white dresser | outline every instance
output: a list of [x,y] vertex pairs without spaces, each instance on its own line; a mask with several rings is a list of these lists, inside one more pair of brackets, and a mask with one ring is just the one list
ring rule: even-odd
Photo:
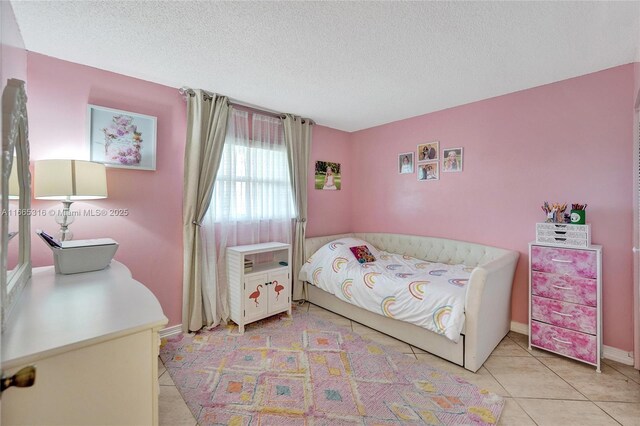
[[168,323],[155,296],[143,285],[132,278],[129,270],[121,263],[113,261],[110,266],[101,271],[68,275],[56,275],[53,267],[35,268],[31,279],[26,285],[2,335],[2,367],[4,376],[10,376],[22,367],[32,364],[37,367],[35,383],[31,388],[9,388],[2,393],[2,425],[78,425],[99,424],[122,425],[158,425],[158,393],[157,364],[159,345],[158,331]]
[[[229,291],[230,317],[239,327],[240,333],[244,333],[244,325],[286,311],[291,315],[291,256],[290,245],[276,242],[239,246],[227,248],[227,272]],[[251,264],[245,271],[245,264]]]
[[602,247],[597,245],[581,248],[567,248],[535,243],[529,245],[530,271],[530,295],[529,346],[546,350],[593,365],[600,372],[602,337]]

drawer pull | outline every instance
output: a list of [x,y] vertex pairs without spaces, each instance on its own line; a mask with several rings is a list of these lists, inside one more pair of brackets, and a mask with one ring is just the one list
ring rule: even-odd
[[553,258],[551,259],[553,262],[562,263],[570,263],[574,262],[572,260],[568,260],[558,259]]
[[568,287],[556,285],[552,285],[552,287],[563,290],[573,290],[573,288],[572,287]]
[[554,310],[552,310],[552,313],[558,315],[566,317],[573,317],[573,315],[571,314],[562,313]]
[[569,341],[567,341],[561,340],[556,338],[552,336],[551,337],[552,339],[558,342],[563,344],[570,345],[573,343]]

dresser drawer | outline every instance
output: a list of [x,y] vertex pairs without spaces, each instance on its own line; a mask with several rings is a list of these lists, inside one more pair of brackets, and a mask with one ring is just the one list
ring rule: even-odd
[[560,300],[568,302],[591,306],[595,307],[597,303],[597,281],[593,279],[562,275],[552,274],[543,272],[531,271],[531,290],[533,295],[537,295],[552,299]]
[[571,249],[537,246],[531,246],[531,260],[532,270],[558,274],[575,275],[580,277],[596,279],[597,275],[597,259],[596,252],[589,250]]
[[597,315],[596,308],[559,301],[536,296],[532,296],[532,319],[552,324],[561,327],[592,334],[596,334]]
[[531,344],[541,348],[549,350],[593,364],[597,364],[597,340],[595,336],[546,324],[536,321],[531,321]]

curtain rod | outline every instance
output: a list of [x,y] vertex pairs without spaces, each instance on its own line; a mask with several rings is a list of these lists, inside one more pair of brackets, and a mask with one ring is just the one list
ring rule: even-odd
[[[246,108],[271,116],[282,119],[285,118],[285,114],[283,113],[267,109],[250,104],[239,101],[234,99],[228,98],[228,104],[231,105]],[[179,92],[186,99],[187,96],[195,96],[195,91],[188,87],[180,87]],[[203,97],[205,100],[209,100],[213,99],[213,93],[203,90],[202,91],[204,95]],[[313,125],[317,124],[313,120],[304,118],[302,120],[303,124],[307,120]]]

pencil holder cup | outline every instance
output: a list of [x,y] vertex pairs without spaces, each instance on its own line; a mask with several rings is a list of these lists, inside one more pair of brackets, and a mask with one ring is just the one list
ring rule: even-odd
[[586,222],[586,210],[571,210],[571,216],[570,216],[572,225],[573,224],[585,224]]

